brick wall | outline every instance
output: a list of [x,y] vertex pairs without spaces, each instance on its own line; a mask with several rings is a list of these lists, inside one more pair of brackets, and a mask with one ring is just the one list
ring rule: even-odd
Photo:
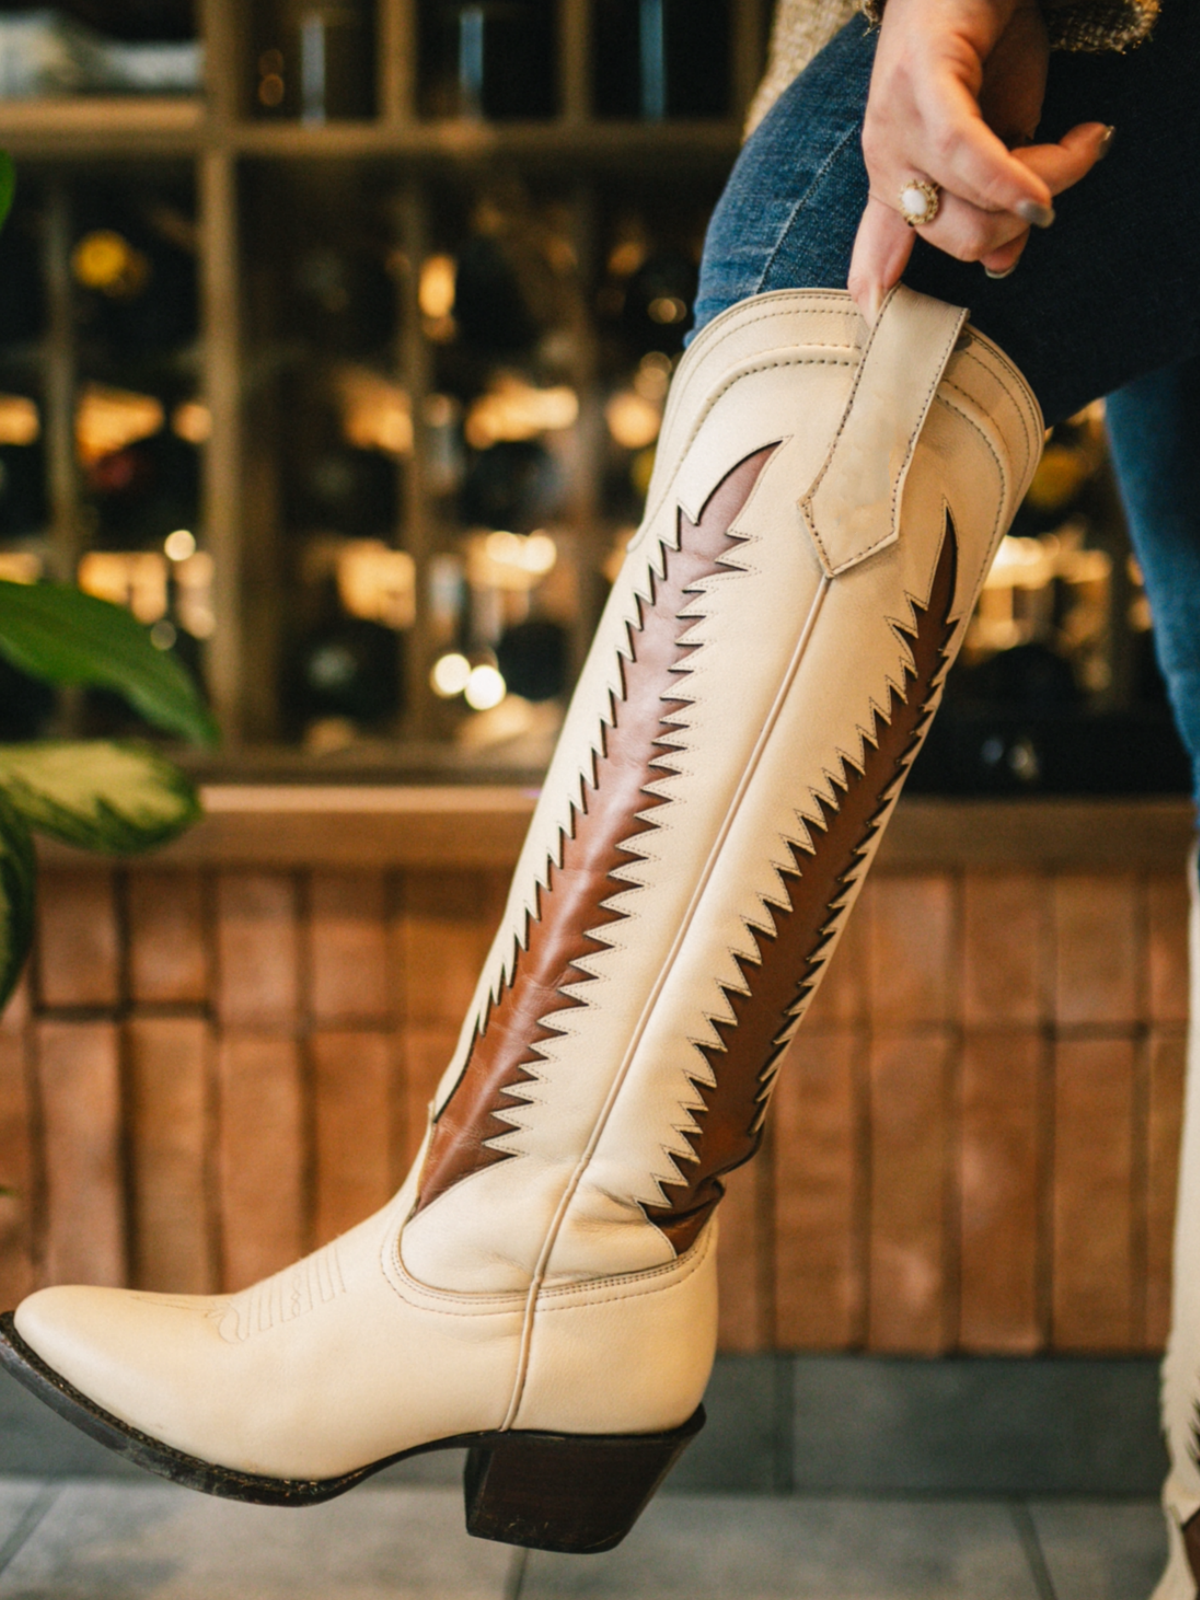
[[[1145,1351],[1161,1347],[1168,1317],[1170,1235],[1186,1024],[1185,897],[1179,871],[879,871],[875,875],[781,1077],[765,1153],[733,1179],[722,1215],[722,1343],[728,1350]],[[239,1287],[331,1237],[382,1203],[399,1181],[422,1135],[427,1101],[448,1057],[500,910],[507,873],[499,869],[367,870],[140,865],[119,869],[56,863],[44,871],[37,955],[28,982],[0,1025],[0,1184],[16,1192],[0,1198],[0,1301],[11,1303],[35,1283],[76,1280],[192,1292]]]

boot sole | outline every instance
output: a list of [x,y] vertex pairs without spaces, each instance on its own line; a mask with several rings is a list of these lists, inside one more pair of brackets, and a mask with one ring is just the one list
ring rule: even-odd
[[295,1480],[241,1472],[203,1461],[152,1438],[102,1409],[46,1364],[17,1334],[12,1313],[0,1315],[0,1365],[43,1403],[99,1443],[143,1469],[200,1492],[248,1503],[295,1507],[318,1504],[337,1497],[392,1464],[441,1449],[467,1448],[464,1490],[467,1531],[474,1536],[520,1546],[564,1553],[598,1553],[614,1548],[625,1537],[682,1452],[705,1424],[703,1405],[678,1429],[651,1434],[576,1435],[534,1431],[489,1431],[454,1435],[390,1455],[352,1472],[329,1479]]

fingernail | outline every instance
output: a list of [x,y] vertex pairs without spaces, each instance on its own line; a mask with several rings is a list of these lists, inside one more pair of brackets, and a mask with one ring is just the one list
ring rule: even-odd
[[1024,221],[1034,226],[1045,229],[1050,227],[1055,220],[1055,212],[1052,207],[1031,201],[1024,201],[1018,203],[1015,209],[1017,215]]
[[985,275],[990,279],[997,280],[1001,280],[1010,276],[1015,272],[1016,268],[1019,263],[1015,261],[1008,268],[998,271],[984,267]]
[[1116,136],[1115,126],[1109,125],[1104,130],[1099,141],[1097,160],[1103,160],[1110,152]]
[[873,286],[868,293],[865,319],[869,327],[873,329],[878,319],[884,297],[881,288],[877,286]]

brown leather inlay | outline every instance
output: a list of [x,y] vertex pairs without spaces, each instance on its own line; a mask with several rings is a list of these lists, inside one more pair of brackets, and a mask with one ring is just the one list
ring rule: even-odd
[[1182,1534],[1189,1567],[1200,1596],[1200,1513],[1196,1513],[1182,1526]]
[[849,890],[861,868],[862,858],[919,745],[954,629],[948,618],[955,592],[957,546],[949,516],[927,606],[914,605],[915,628],[891,624],[911,652],[912,664],[903,663],[904,692],[891,688],[886,713],[874,710],[861,768],[847,765],[843,781],[831,780],[835,803],[817,797],[822,820],[808,823],[814,846],[787,845],[794,865],[780,872],[787,905],[763,902],[758,925],[744,924],[757,958],[736,957],[746,991],[723,988],[733,1019],[712,1019],[722,1045],[698,1045],[715,1078],[715,1087],[698,1078],[693,1081],[703,1104],[692,1111],[697,1127],[684,1133],[694,1157],[675,1156],[683,1174],[679,1182],[661,1184],[667,1203],[642,1207],[680,1254],[693,1243],[724,1192],[720,1176],[748,1160],[759,1146],[771,1079],[796,1015],[815,988]]
[[561,1032],[553,1017],[587,1002],[566,990],[593,977],[577,964],[605,946],[602,929],[628,914],[604,903],[634,886],[614,874],[641,854],[633,841],[657,825],[652,812],[668,798],[647,787],[674,772],[671,751],[686,744],[680,714],[688,703],[686,676],[696,646],[680,642],[699,617],[690,598],[702,580],[736,568],[723,560],[741,539],[730,529],[776,445],[772,444],[742,461],[714,489],[695,524],[679,512],[679,549],[660,543],[661,580],[651,575],[649,601],[639,599],[636,623],[627,626],[627,651],[620,660],[621,692],[612,698],[609,718],[599,727],[591,778],[584,781],[581,809],[572,806],[569,830],[561,837],[560,862],[550,860],[508,982],[479,1023],[460,1079],[438,1116],[421,1177],[418,1211],[467,1176],[517,1153],[488,1143],[514,1130],[505,1113],[526,1103],[519,1087],[535,1079],[540,1044]]

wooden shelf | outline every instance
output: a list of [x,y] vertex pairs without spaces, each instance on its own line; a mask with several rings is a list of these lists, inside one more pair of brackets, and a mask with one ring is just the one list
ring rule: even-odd
[[[260,868],[331,867],[382,870],[388,868],[512,869],[538,796],[536,786],[411,786],[341,783],[215,784],[201,787],[206,817],[186,835],[153,855],[154,865],[254,866]],[[880,848],[879,865],[884,872],[967,871],[1182,871],[1193,836],[1193,809],[1186,799],[941,800],[922,796],[902,800]],[[46,863],[101,870],[105,862],[56,843],[39,840],[39,854]]]
[[195,150],[205,124],[207,106],[201,97],[141,97],[125,96],[0,101],[0,141],[13,155],[26,159],[60,159],[65,156],[130,155],[156,155]]
[[597,164],[659,159],[684,160],[693,163],[728,163],[736,156],[741,136],[738,125],[722,121],[645,123],[548,121],[503,124],[457,121],[388,123],[383,121],[332,123],[320,127],[275,123],[241,123],[232,131],[231,144],[240,155],[301,160],[396,156],[470,164],[506,157],[544,164],[582,161]]

